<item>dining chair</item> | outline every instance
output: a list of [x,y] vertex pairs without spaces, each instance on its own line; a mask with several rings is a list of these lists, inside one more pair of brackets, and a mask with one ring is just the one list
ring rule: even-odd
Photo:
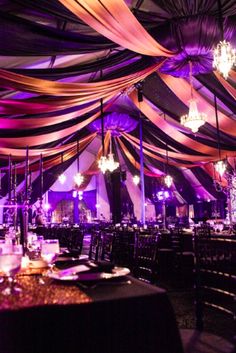
[[104,232],[102,233],[101,248],[101,260],[109,262],[113,262],[114,258],[113,253],[114,250],[113,247],[115,236],[115,234],[113,233]]
[[89,259],[92,260],[97,261],[100,259],[101,255],[101,246],[102,244],[101,231],[95,230],[91,232],[91,235],[89,249]]
[[157,237],[152,235],[146,234],[138,234],[136,238],[135,253],[134,260],[133,275],[137,278],[146,282],[153,283],[156,281],[157,269],[157,248],[158,244],[157,241]]
[[[236,253],[236,240],[225,239],[206,236],[195,236],[194,242],[195,250],[195,298],[196,320],[196,330],[180,330],[185,351],[185,353],[216,353],[236,353],[236,322]],[[213,329],[206,326],[208,310],[212,310],[215,316],[215,320],[219,320],[223,326],[228,315],[231,323],[228,330],[232,337],[230,341],[223,338],[219,335],[209,333],[206,329]]]

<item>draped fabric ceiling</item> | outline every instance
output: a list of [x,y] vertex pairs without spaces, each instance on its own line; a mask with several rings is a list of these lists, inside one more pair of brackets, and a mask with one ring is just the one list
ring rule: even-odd
[[[5,0],[1,3],[0,60],[0,143],[2,186],[6,185],[8,158],[10,154],[19,179],[24,172],[24,164],[27,145],[29,149],[30,171],[37,171],[42,153],[44,167],[45,191],[54,182],[60,168],[65,168],[76,159],[77,151],[77,141],[80,140],[80,154],[84,151],[95,138],[101,139],[100,132],[91,130],[90,124],[100,118],[101,100],[105,116],[113,113],[112,120],[117,119],[119,126],[126,126],[128,121],[120,122],[128,116],[143,123],[143,141],[146,183],[161,183],[166,169],[166,150],[168,150],[169,162],[168,172],[174,177],[174,188],[181,193],[187,202],[192,202],[201,196],[201,189],[211,198],[225,197],[213,187],[213,179],[219,180],[224,187],[227,182],[214,173],[213,163],[219,159],[214,100],[216,95],[219,123],[221,156],[227,160],[229,170],[234,169],[236,153],[236,102],[236,68],[232,69],[227,81],[218,73],[212,69],[212,51],[221,38],[217,0],[142,0],[40,0]],[[134,129],[106,135],[105,146],[107,151],[111,137],[116,157],[122,156],[128,169],[133,173],[139,169],[139,127],[134,123]],[[194,94],[197,99],[199,110],[207,114],[207,123],[195,134],[180,124],[180,116],[187,113],[190,96],[189,61],[192,61]],[[236,5],[234,0],[221,0],[224,29],[224,36],[236,48]],[[103,151],[94,151],[94,161],[85,172],[84,189],[92,176],[98,172],[97,160]],[[141,82],[144,100],[138,99],[138,86]]]

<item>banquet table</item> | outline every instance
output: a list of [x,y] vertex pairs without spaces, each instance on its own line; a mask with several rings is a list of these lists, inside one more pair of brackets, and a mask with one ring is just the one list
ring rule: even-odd
[[7,353],[182,353],[182,346],[172,306],[165,290],[139,281],[131,276],[127,276],[119,280],[99,282],[92,286],[85,286],[76,282],[60,282],[45,277],[44,284],[40,284],[40,275],[19,275],[18,280],[24,290],[17,296],[5,297],[0,293],[0,353]]

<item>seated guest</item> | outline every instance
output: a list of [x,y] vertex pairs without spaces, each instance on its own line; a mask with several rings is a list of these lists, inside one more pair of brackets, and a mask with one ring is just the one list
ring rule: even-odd
[[64,224],[68,224],[69,222],[69,217],[66,213],[62,218],[62,223]]
[[43,210],[40,208],[39,208],[36,210],[35,223],[37,226],[41,226],[45,225],[45,219]]

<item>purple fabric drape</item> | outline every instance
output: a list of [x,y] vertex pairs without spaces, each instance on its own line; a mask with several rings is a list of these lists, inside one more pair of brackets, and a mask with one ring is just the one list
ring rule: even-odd
[[[216,18],[208,16],[194,16],[190,18],[175,19],[175,21],[171,22],[171,32],[176,39],[177,48],[169,48],[172,50],[178,49],[179,53],[172,58],[170,58],[165,62],[160,70],[161,72],[178,77],[189,77],[189,62],[191,59],[192,65],[193,75],[207,73],[212,71],[212,50],[217,44],[221,38],[221,34],[218,21]],[[224,34],[226,40],[233,40],[236,34],[236,28],[229,23],[224,25],[227,29]],[[170,42],[168,38],[168,45]],[[161,44],[165,44],[165,42]]]
[[0,46],[0,55],[29,56],[40,56],[50,55],[87,53],[107,49],[114,48],[118,46],[100,35],[94,36],[83,35],[79,33],[69,32],[63,30],[45,26],[4,12],[0,11],[1,22],[0,23],[0,42],[5,44]]
[[[106,114],[104,117],[104,131],[111,131],[112,136],[118,136],[123,132],[128,132],[133,131],[136,127],[138,123],[138,121],[133,118],[129,115],[124,113],[113,112],[113,113]],[[98,119],[90,124],[88,127],[91,131],[96,131],[101,132],[101,119]]]

